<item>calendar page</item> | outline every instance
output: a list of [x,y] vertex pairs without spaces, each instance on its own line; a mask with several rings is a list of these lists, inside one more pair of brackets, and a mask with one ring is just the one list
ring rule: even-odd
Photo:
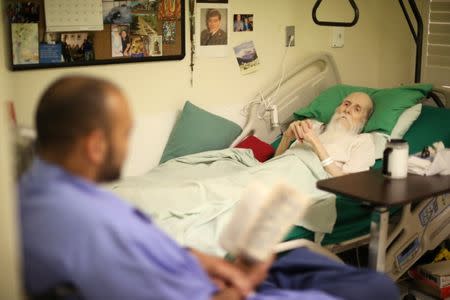
[[102,0],[45,0],[45,11],[47,32],[81,31],[94,31],[103,30],[102,5]]

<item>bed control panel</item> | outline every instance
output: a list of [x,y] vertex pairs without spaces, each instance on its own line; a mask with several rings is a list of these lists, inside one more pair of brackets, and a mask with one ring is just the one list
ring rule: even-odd
[[405,247],[402,247],[402,251],[396,255],[396,261],[398,269],[401,269],[406,265],[412,260],[413,260],[420,249],[420,242],[418,237],[417,235],[408,243],[407,243]]
[[435,197],[427,206],[423,208],[419,214],[420,223],[424,228],[430,222],[440,213],[437,201],[437,197]]

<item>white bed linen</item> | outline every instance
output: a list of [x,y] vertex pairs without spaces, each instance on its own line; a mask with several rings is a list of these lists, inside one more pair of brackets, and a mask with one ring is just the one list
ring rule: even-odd
[[268,187],[278,180],[282,180],[310,196],[310,204],[304,219],[299,220],[298,224],[303,226],[310,230],[321,233],[331,232],[336,219],[335,196],[315,188],[316,180],[327,177],[316,155],[307,150],[288,151],[285,155],[273,159],[263,164],[257,161],[250,150],[240,149],[225,149],[195,154],[171,160],[159,166],[143,176],[126,179],[111,186],[114,191],[153,217],[154,221],[171,236],[183,245],[193,247],[217,255],[225,255],[223,251],[218,244],[219,235],[231,216],[232,209],[246,186],[253,181],[258,181]]

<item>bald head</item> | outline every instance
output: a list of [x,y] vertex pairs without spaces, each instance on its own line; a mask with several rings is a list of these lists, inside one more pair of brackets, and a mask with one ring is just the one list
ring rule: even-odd
[[37,132],[37,147],[40,157],[59,165],[70,172],[95,182],[117,180],[120,176],[120,172],[126,156],[130,131],[132,126],[132,118],[126,99],[119,89],[111,83],[97,78],[84,76],[70,76],[58,80],[49,86],[42,96],[37,109],[35,120]]
[[370,118],[373,113],[374,109],[374,103],[371,97],[367,94],[363,92],[355,92],[350,94],[343,100],[347,100],[346,99],[358,104],[365,111],[366,117],[366,121]]
[[111,104],[108,95],[116,93],[120,94],[119,89],[113,84],[103,80],[92,77],[82,76],[69,76],[58,80],[49,86],[40,99],[35,117],[35,124],[37,132],[37,142],[39,148],[45,148],[60,149],[72,146],[76,139],[87,134],[96,128],[100,128],[109,131],[111,124]]
[[373,112],[374,106],[373,102],[369,95],[365,93],[360,92],[356,92],[348,95],[336,109],[335,113],[332,118],[330,122],[332,126],[328,126],[331,128],[342,125],[346,130],[352,133],[360,133],[364,127]]

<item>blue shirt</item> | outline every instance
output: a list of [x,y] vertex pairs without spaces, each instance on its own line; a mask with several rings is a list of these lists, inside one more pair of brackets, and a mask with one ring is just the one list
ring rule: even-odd
[[[20,180],[19,189],[23,255],[26,288],[29,293],[40,293],[62,282],[69,282],[76,286],[84,299],[89,300],[190,299],[209,299],[217,290],[197,261],[189,252],[179,246],[162,232],[144,215],[112,194],[81,178],[72,175],[55,165],[36,159],[31,168]],[[285,291],[274,289],[248,297],[252,299],[311,299],[331,299],[327,295],[317,291]]]

